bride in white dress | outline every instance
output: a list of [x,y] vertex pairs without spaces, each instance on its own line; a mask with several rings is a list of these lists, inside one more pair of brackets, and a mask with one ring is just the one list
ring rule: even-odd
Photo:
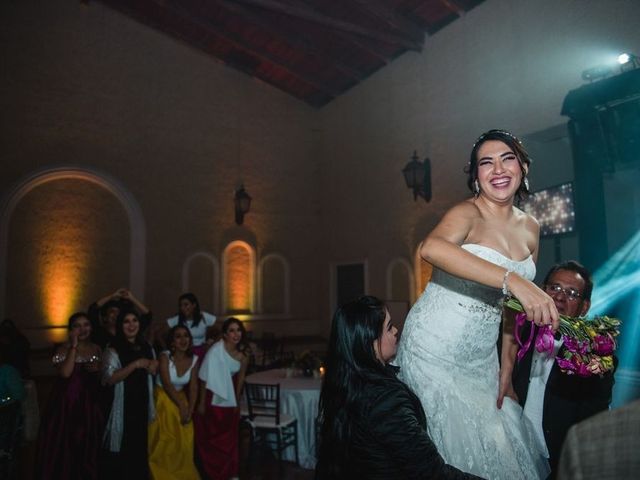
[[505,332],[503,339],[502,369],[499,369],[496,345],[501,317],[503,292],[508,292],[520,300],[530,320],[539,325],[550,324],[557,329],[558,314],[552,299],[532,283],[538,250],[539,227],[535,219],[513,206],[514,198],[528,189],[526,178],[530,160],[520,141],[506,131],[492,130],[482,135],[474,145],[468,169],[468,183],[475,196],[453,207],[424,241],[420,249],[421,256],[435,267],[431,281],[408,315],[400,342],[397,359],[402,378],[420,398],[427,416],[429,433],[446,462],[462,470],[490,479],[514,479],[547,478],[549,467],[515,398],[511,382],[511,375],[516,349],[512,334]]

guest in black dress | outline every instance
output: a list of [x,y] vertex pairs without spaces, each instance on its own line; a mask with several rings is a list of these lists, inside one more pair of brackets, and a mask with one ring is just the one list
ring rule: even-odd
[[396,376],[397,368],[387,364],[395,356],[397,345],[397,328],[392,324],[388,309],[375,297],[365,296],[339,307],[333,318],[325,375],[320,396],[319,415],[320,442],[316,478],[337,480],[359,478],[370,480],[381,479],[474,479],[479,477],[464,473],[445,463],[427,433],[425,415],[418,398]]
[[114,386],[114,397],[105,435],[105,443],[109,454],[103,468],[105,477],[121,480],[146,480],[150,477],[147,452],[148,424],[154,416],[153,394],[153,377],[158,367],[151,346],[143,340],[138,314],[133,311],[121,311],[116,326],[116,335],[112,346],[105,352],[103,382]]
[[112,293],[107,295],[93,303],[89,306],[88,313],[93,328],[92,335],[93,341],[103,349],[108,347],[114,341],[116,334],[116,325],[117,319],[121,311],[125,310],[129,311],[132,310],[136,311],[141,325],[140,328],[143,333],[151,322],[152,315],[148,307],[141,302],[126,288],[120,288]]

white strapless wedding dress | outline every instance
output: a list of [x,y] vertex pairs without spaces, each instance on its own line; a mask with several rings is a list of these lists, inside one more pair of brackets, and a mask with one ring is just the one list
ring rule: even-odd
[[[446,462],[464,471],[489,479],[535,479],[546,478],[549,472],[547,460],[540,451],[530,423],[522,414],[522,408],[514,401],[506,397],[501,410],[496,407],[499,384],[499,367],[496,345],[501,317],[502,298],[500,290],[455,277],[435,268],[432,280],[409,312],[400,341],[396,362],[400,367],[400,376],[420,398],[427,417],[429,434]],[[521,261],[513,261],[493,249],[477,244],[465,244],[462,248],[486,260],[509,269],[528,279],[535,277],[535,266],[531,257]]]

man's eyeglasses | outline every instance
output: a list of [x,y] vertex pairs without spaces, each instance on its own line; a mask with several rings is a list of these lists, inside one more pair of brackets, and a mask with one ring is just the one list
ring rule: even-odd
[[558,284],[550,284],[545,286],[545,291],[550,295],[563,293],[568,301],[576,301],[580,298],[582,298],[582,294],[574,289],[572,288],[564,288]]

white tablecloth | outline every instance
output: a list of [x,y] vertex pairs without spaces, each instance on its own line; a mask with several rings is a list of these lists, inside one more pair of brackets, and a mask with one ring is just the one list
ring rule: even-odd
[[[247,383],[280,384],[280,404],[281,412],[292,416],[298,420],[298,443],[299,463],[301,467],[314,470],[316,462],[315,452],[316,436],[316,428],[315,424],[318,411],[318,407],[321,385],[321,378],[296,376],[288,378],[285,369],[273,369],[252,374],[246,377]],[[288,448],[284,453],[284,459],[295,462],[294,448]]]

